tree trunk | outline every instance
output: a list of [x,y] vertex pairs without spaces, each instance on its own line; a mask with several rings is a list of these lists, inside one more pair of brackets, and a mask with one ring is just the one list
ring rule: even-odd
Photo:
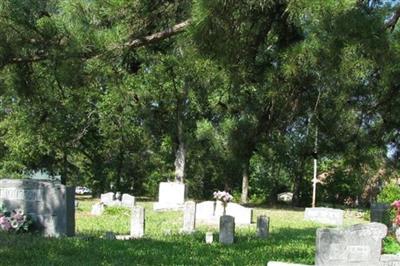
[[303,181],[303,175],[300,173],[296,173],[294,185],[294,189],[292,205],[298,207],[300,204],[300,195],[301,185]]
[[249,181],[249,162],[247,162],[243,164],[242,169],[242,190],[241,199],[241,203],[248,203],[248,199]]
[[186,150],[184,142],[182,140],[179,140],[179,144],[175,154],[175,164],[174,162],[175,168],[175,181],[183,183],[185,178],[185,168],[186,154]]
[[[174,163],[175,167],[175,182],[183,183],[185,178],[186,148],[184,134],[184,124],[183,119],[188,92],[188,85],[185,81],[183,94],[180,98],[177,94],[176,122],[177,124],[177,149],[175,153],[175,161]],[[177,88],[175,90],[178,95]]]
[[66,185],[67,183],[67,175],[68,167],[67,154],[64,150],[63,157],[63,173],[61,175],[61,184]]

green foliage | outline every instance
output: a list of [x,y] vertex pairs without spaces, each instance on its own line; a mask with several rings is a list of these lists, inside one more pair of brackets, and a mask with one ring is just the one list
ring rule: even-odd
[[[254,216],[263,215],[269,216],[273,222],[268,240],[256,238],[256,227],[236,227],[235,245],[225,246],[218,243],[218,226],[198,225],[197,232],[192,235],[184,235],[179,233],[183,221],[181,212],[154,212],[151,203],[138,202],[139,205],[145,207],[146,215],[146,230],[144,238],[130,241],[108,240],[100,239],[108,231],[125,235],[129,234],[130,222],[130,216],[123,213],[113,214],[106,213],[100,217],[90,216],[90,209],[95,200],[80,200],[80,209],[76,213],[76,222],[77,236],[70,238],[44,238],[33,235],[23,235],[15,236],[1,234],[0,250],[2,251],[2,263],[7,265],[42,264],[45,258],[45,264],[62,264],[66,261],[73,264],[97,265],[102,264],[112,265],[117,264],[129,264],[133,261],[138,264],[147,265],[161,264],[166,265],[194,265],[198,264],[205,265],[237,264],[244,265],[264,265],[269,261],[283,261],[297,263],[313,264],[315,257],[315,231],[320,225],[302,220],[303,212],[291,210],[255,208]],[[204,242],[205,232],[214,232],[214,243],[210,245]],[[359,223],[361,220],[352,220],[346,217],[344,223],[349,224]]]
[[384,243],[383,248],[384,246],[383,252],[387,254],[396,254],[400,252],[400,245],[396,238],[394,236],[390,235],[384,239]]
[[389,204],[393,203],[395,201],[400,199],[400,186],[394,183],[390,183],[386,185],[385,185],[380,193],[378,194],[377,201],[378,202]]

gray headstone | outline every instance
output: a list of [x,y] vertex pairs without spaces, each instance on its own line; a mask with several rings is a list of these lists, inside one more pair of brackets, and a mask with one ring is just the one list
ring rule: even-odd
[[259,237],[263,238],[267,238],[269,235],[269,219],[268,217],[263,215],[264,216],[261,216],[257,217],[257,230],[256,235]]
[[235,221],[234,217],[227,215],[220,217],[219,234],[219,242],[223,244],[233,244],[234,240],[235,228]]
[[121,205],[125,207],[132,208],[134,205],[135,207],[135,197],[128,194],[123,194],[122,196]]
[[184,207],[183,227],[182,231],[185,233],[193,233],[195,230],[195,225],[196,207],[196,203],[193,201],[186,201]]
[[132,208],[131,220],[131,224],[130,235],[134,238],[140,238],[144,236],[145,226],[145,209],[140,206],[136,206]]
[[374,203],[372,204],[371,205],[370,214],[370,218],[371,222],[377,222],[382,223],[388,225],[390,224],[390,220],[389,213],[390,205],[382,203]]
[[103,203],[99,202],[101,203],[96,203],[92,206],[91,213],[92,215],[96,216],[100,216],[102,215],[104,211],[104,207]]
[[359,224],[343,229],[338,228],[328,229],[317,229],[316,250],[316,266],[375,266],[380,265],[380,261],[382,245],[382,239],[387,235],[387,228],[384,224],[376,223],[372,223],[368,224]]
[[317,207],[315,208],[306,208],[305,211],[304,215],[304,219],[307,220],[324,224],[333,225],[334,225],[338,226],[343,224],[344,211],[339,209],[327,208],[321,207]]
[[108,205],[112,204],[112,203],[114,200],[114,194],[113,192],[109,192],[107,193],[101,194],[100,200],[103,204]]
[[0,200],[4,205],[4,207],[10,210],[21,208],[34,219],[34,226],[46,236],[73,236],[75,232],[75,187],[67,187],[57,182],[42,181],[26,179],[22,180],[8,179],[0,179]]
[[208,244],[214,243],[213,242],[213,233],[211,232],[206,232],[205,238],[205,242]]
[[105,233],[105,237],[103,237],[107,240],[115,240],[116,238],[116,236],[113,232],[109,231]]

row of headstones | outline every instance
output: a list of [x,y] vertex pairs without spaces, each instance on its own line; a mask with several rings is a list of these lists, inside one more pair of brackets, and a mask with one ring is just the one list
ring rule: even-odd
[[[128,236],[115,236],[110,232],[106,232],[106,238],[109,239],[115,239],[113,238],[123,239],[140,238],[144,236],[145,232],[145,209],[139,205],[132,207],[130,235]],[[219,234],[219,242],[223,244],[231,244],[234,242],[235,228],[235,218],[231,216],[225,215],[220,217]],[[194,201],[189,201],[185,203],[184,214],[184,220],[183,224],[182,233],[193,233],[195,230],[195,219],[196,205]],[[264,238],[268,237],[269,231],[269,218],[265,216],[259,216],[257,219],[257,237]],[[212,243],[212,233],[206,233],[206,243]]]
[[135,197],[129,194],[122,194],[122,197],[120,192],[115,193],[111,192],[107,192],[109,193],[101,194],[100,201],[100,202],[93,205],[91,210],[91,214],[95,216],[99,216],[103,214],[105,205],[106,206],[117,206],[131,208],[135,206],[136,202]]
[[[368,224],[360,224],[354,225],[348,228],[329,228],[317,229],[316,235],[316,246],[315,265],[318,266],[400,266],[400,256],[392,255],[381,255],[383,237],[387,236],[387,226],[380,223],[370,223]],[[280,262],[269,262],[267,266],[282,266],[287,265],[293,266],[301,264],[292,264]]]

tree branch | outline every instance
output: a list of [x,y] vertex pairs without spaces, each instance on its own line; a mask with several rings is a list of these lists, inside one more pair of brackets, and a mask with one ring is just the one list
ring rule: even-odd
[[396,9],[393,15],[392,16],[389,20],[385,22],[385,28],[390,30],[392,33],[397,23],[400,18],[400,4]]
[[[137,48],[145,46],[151,44],[156,43],[185,31],[187,27],[191,24],[191,18],[185,21],[177,24],[172,27],[162,31],[146,36],[132,40],[121,45],[116,45],[112,46],[104,52],[91,52],[87,53],[77,54],[76,58],[81,58],[88,59],[93,58],[112,51],[119,49],[133,48]],[[43,61],[48,60],[51,56],[47,52],[42,54],[29,57],[15,57],[8,60],[6,62],[0,63],[0,69],[7,65],[14,64],[27,63],[31,63]],[[72,58],[70,56],[64,59]]]

